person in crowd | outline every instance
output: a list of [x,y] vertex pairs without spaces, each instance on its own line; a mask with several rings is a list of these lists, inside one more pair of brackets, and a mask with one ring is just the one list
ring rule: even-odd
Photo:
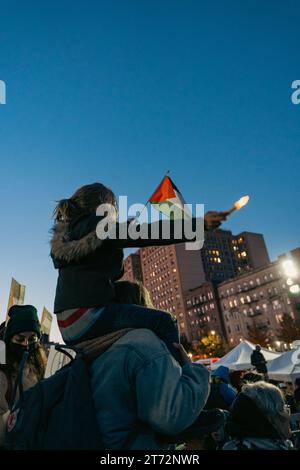
[[[186,440],[185,444],[182,448],[182,450],[217,450],[221,442],[222,442],[226,417],[226,412],[222,410],[210,410],[206,411],[207,415],[207,423],[198,429],[196,436]],[[212,414],[210,417],[210,413]]]
[[255,349],[252,353],[251,356],[251,363],[255,368],[258,373],[264,374],[265,380],[267,380],[267,362],[262,352],[261,351],[261,347],[260,345],[256,345]]
[[243,370],[233,370],[235,371],[230,371],[229,375],[230,383],[235,390],[239,393],[243,384],[242,381],[242,376],[244,372]]
[[300,410],[300,378],[296,378],[295,383],[294,395],[295,401],[297,405],[299,408]]
[[289,450],[293,449],[293,445],[290,439],[291,433],[289,422],[289,414],[286,412],[283,394],[277,387],[263,381],[259,382],[244,384],[241,392],[234,401],[226,425],[226,431],[230,438],[227,443],[223,446],[223,450]]
[[215,450],[221,450],[229,438],[226,431],[226,423],[228,418],[231,412],[223,410],[224,421],[223,425],[219,427],[220,428],[212,433],[211,432],[211,437],[214,442],[215,446],[214,447]]
[[[180,356],[173,346],[173,342],[180,342],[177,321],[167,312],[151,309],[138,305],[116,304],[114,282],[121,278],[124,272],[123,263],[123,248],[165,245],[187,241],[184,234],[179,239],[175,237],[175,226],[182,226],[183,220],[160,221],[154,224],[158,231],[153,229],[153,224],[142,225],[140,233],[148,233],[147,239],[141,236],[136,239],[130,237],[130,222],[120,224],[116,222],[114,236],[109,236],[105,240],[97,238],[96,227],[103,217],[95,215],[99,204],[107,204],[117,210],[115,194],[101,183],[96,183],[80,187],[69,199],[61,200],[57,205],[54,212],[55,221],[51,243],[51,256],[55,267],[58,271],[58,279],[55,297],[54,311],[57,315],[58,325],[65,343],[70,346],[114,332],[130,328],[149,328],[162,339],[176,359],[180,361]],[[204,216],[205,228],[209,230],[217,228],[226,217],[227,213],[210,211]],[[170,236],[165,239],[163,227],[166,222],[170,230]],[[196,219],[192,219],[194,229],[196,226]]]
[[[181,356],[181,366],[173,357],[163,341],[151,330],[139,328],[129,330],[119,338],[110,333],[98,339],[99,346],[103,341],[106,346],[105,352],[91,363],[91,387],[100,431],[105,449],[126,450],[144,450],[173,449],[174,445],[167,439],[159,438],[165,436],[177,436],[192,425],[201,413],[209,393],[209,371],[204,367],[191,361],[181,344],[174,344]],[[180,438],[174,440],[183,442]]]
[[39,341],[41,333],[39,321],[36,308],[31,305],[11,306],[8,314],[9,318],[4,334],[4,339],[6,347],[6,363],[0,366],[0,446],[3,445],[7,419],[12,406],[17,400],[19,396],[19,390],[14,390],[19,367],[25,351],[29,352],[28,358],[24,366],[22,376],[22,383],[24,391],[35,385],[39,381],[43,379],[46,365],[46,356],[43,349]]
[[229,410],[231,405],[236,397],[237,393],[234,389],[230,384],[230,380],[229,369],[224,366],[219,366],[216,370],[211,373],[211,387],[209,397],[205,406],[205,409],[209,409],[218,408],[224,410]]
[[294,387],[292,382],[286,382],[285,384],[284,395],[285,401],[290,410],[291,415],[292,414],[300,412],[299,411],[299,407],[295,399],[294,392]]

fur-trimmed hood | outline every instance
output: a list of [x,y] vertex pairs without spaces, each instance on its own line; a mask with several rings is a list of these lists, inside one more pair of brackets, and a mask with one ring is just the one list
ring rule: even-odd
[[89,255],[102,246],[103,240],[98,239],[96,232],[96,224],[93,224],[93,228],[90,227],[90,219],[77,224],[75,227],[71,228],[69,223],[65,222],[60,222],[56,223],[52,230],[52,237],[50,242],[51,250],[51,257],[56,261],[58,265],[71,263],[82,259]]

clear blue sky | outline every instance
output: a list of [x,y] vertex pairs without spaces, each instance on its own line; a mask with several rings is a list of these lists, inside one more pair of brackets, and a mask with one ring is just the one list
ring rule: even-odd
[[0,78],[7,84],[7,104],[0,106],[0,202],[1,211],[0,319],[4,318],[11,275],[27,286],[26,303],[34,303],[40,310],[44,304],[52,311],[56,277],[49,258],[48,232],[55,200],[70,196],[79,185],[98,180],[110,185],[117,194],[127,194],[131,202],[143,202],[148,198],[166,170],[170,168],[174,180],[187,201],[204,203],[207,209],[226,209],[243,194],[251,194],[251,203],[224,226],[236,233],[246,230],[264,233],[272,260],[282,252],[300,245],[299,195],[300,107],[291,103],[291,82],[300,78],[300,1],[267,0],[261,1],[144,0],[6,1],[0,3]]

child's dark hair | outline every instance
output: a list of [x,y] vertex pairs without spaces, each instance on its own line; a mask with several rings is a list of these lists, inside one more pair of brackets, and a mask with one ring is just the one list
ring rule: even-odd
[[93,183],[81,187],[68,199],[64,199],[60,200],[54,210],[53,215],[56,222],[65,221],[69,221],[76,217],[81,215],[93,213],[100,204],[110,204],[116,207],[116,197],[112,190],[100,183]]

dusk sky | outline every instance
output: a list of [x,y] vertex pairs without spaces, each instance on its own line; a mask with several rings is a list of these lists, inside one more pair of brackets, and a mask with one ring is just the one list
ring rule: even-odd
[[[33,303],[41,311],[44,304],[52,312],[57,274],[49,257],[49,232],[55,200],[70,196],[80,185],[101,180],[119,195],[128,195],[130,203],[146,201],[167,170],[188,202],[205,204],[206,209],[225,210],[242,195],[250,194],[250,205],[233,215],[223,227],[237,233],[245,230],[263,233],[272,259],[300,245],[299,190],[300,148],[300,106],[291,102],[291,83],[300,78],[300,2],[291,0],[237,1],[168,0],[28,1],[0,1],[0,79],[6,83],[6,105],[0,105],[0,195],[1,199],[0,320],[5,318],[11,276],[26,285],[25,303]],[[59,338],[56,325],[52,337]]]

